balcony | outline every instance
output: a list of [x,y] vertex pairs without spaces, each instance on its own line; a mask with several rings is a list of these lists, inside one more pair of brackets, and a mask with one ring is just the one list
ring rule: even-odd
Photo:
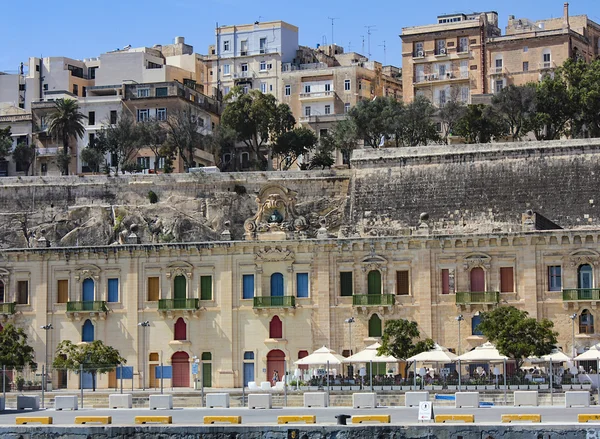
[[392,294],[361,294],[359,295],[353,295],[353,306],[391,306],[395,304],[395,296]]
[[37,148],[37,153],[38,157],[47,157],[56,156],[59,152],[59,148],[61,147],[56,146],[54,147],[41,147]]
[[316,92],[300,93],[300,96],[299,96],[301,100],[313,100],[328,99],[332,99],[335,95],[334,91],[314,91]]
[[67,302],[67,307],[66,311],[71,313],[100,312],[108,312],[108,308],[105,301],[75,301],[73,302]]
[[486,292],[456,292],[456,304],[459,305],[482,304],[495,304],[499,303],[500,295],[499,291],[490,291]]
[[415,76],[414,81],[415,86],[423,85],[428,85],[432,83],[439,83],[460,81],[469,80],[469,72],[465,70],[453,70],[455,71],[444,72],[443,74],[435,73],[426,74],[420,75]]
[[563,301],[600,301],[600,289],[593,289],[588,288],[584,289],[564,289],[562,293],[563,297]]
[[16,303],[12,302],[8,303],[1,303],[0,306],[0,315],[13,315],[15,312],[16,307]]
[[259,297],[254,297],[253,302],[253,306],[255,309],[274,308],[294,308],[296,305],[294,296],[261,296]]
[[188,310],[192,310],[194,311],[199,309],[199,298],[191,298],[189,299],[160,299],[158,305],[159,311]]

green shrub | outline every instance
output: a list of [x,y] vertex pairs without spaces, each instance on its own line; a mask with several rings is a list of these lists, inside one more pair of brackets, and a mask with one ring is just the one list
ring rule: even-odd
[[156,204],[158,201],[158,197],[156,193],[151,190],[148,193],[148,199],[151,204]]

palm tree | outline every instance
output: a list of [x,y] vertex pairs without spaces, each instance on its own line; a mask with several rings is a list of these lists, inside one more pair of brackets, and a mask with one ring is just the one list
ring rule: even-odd
[[[49,133],[54,137],[62,140],[64,148],[63,155],[69,155],[69,141],[70,137],[77,137],[82,138],[85,133],[85,128],[82,122],[85,117],[79,110],[79,106],[77,100],[67,99],[57,99],[55,109],[49,116]],[[64,173],[68,175],[68,164]]]

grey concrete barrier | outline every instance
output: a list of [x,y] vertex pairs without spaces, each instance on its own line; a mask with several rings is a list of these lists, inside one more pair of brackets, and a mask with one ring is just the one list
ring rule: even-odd
[[418,406],[420,402],[427,401],[429,400],[429,392],[425,391],[418,391],[414,392],[405,392],[405,406],[407,407]]
[[17,395],[17,409],[20,410],[30,408],[28,409],[38,410],[40,405],[40,398],[38,395],[32,396],[21,395]]
[[77,395],[64,395],[60,396],[55,396],[54,402],[55,410],[61,410],[65,409],[76,410],[78,409],[78,399]]
[[514,391],[514,406],[538,406],[538,391]]
[[114,409],[121,408],[132,408],[132,394],[109,394],[109,407]]
[[565,407],[574,407],[572,406],[589,407],[590,405],[590,391],[566,391],[565,394]]
[[149,409],[173,409],[173,400],[172,395],[150,395],[149,400]]
[[478,408],[479,406],[479,392],[455,392],[455,408],[467,407],[471,407]]
[[376,393],[353,393],[352,396],[353,404],[353,408],[373,408],[377,407],[377,397]]
[[262,394],[248,394],[248,409],[254,409],[258,408],[271,409],[272,407],[272,395],[269,393]]
[[303,402],[304,407],[327,407],[327,396],[326,392],[305,392],[303,396]]
[[213,407],[230,408],[230,398],[228,393],[210,393],[206,395],[206,407],[213,408]]

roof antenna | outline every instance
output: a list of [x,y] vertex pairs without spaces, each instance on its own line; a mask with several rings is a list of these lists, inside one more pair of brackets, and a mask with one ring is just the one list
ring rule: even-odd
[[329,20],[331,20],[331,44],[333,45],[335,44],[334,35],[334,20],[338,20],[340,18],[336,18],[328,17]]

